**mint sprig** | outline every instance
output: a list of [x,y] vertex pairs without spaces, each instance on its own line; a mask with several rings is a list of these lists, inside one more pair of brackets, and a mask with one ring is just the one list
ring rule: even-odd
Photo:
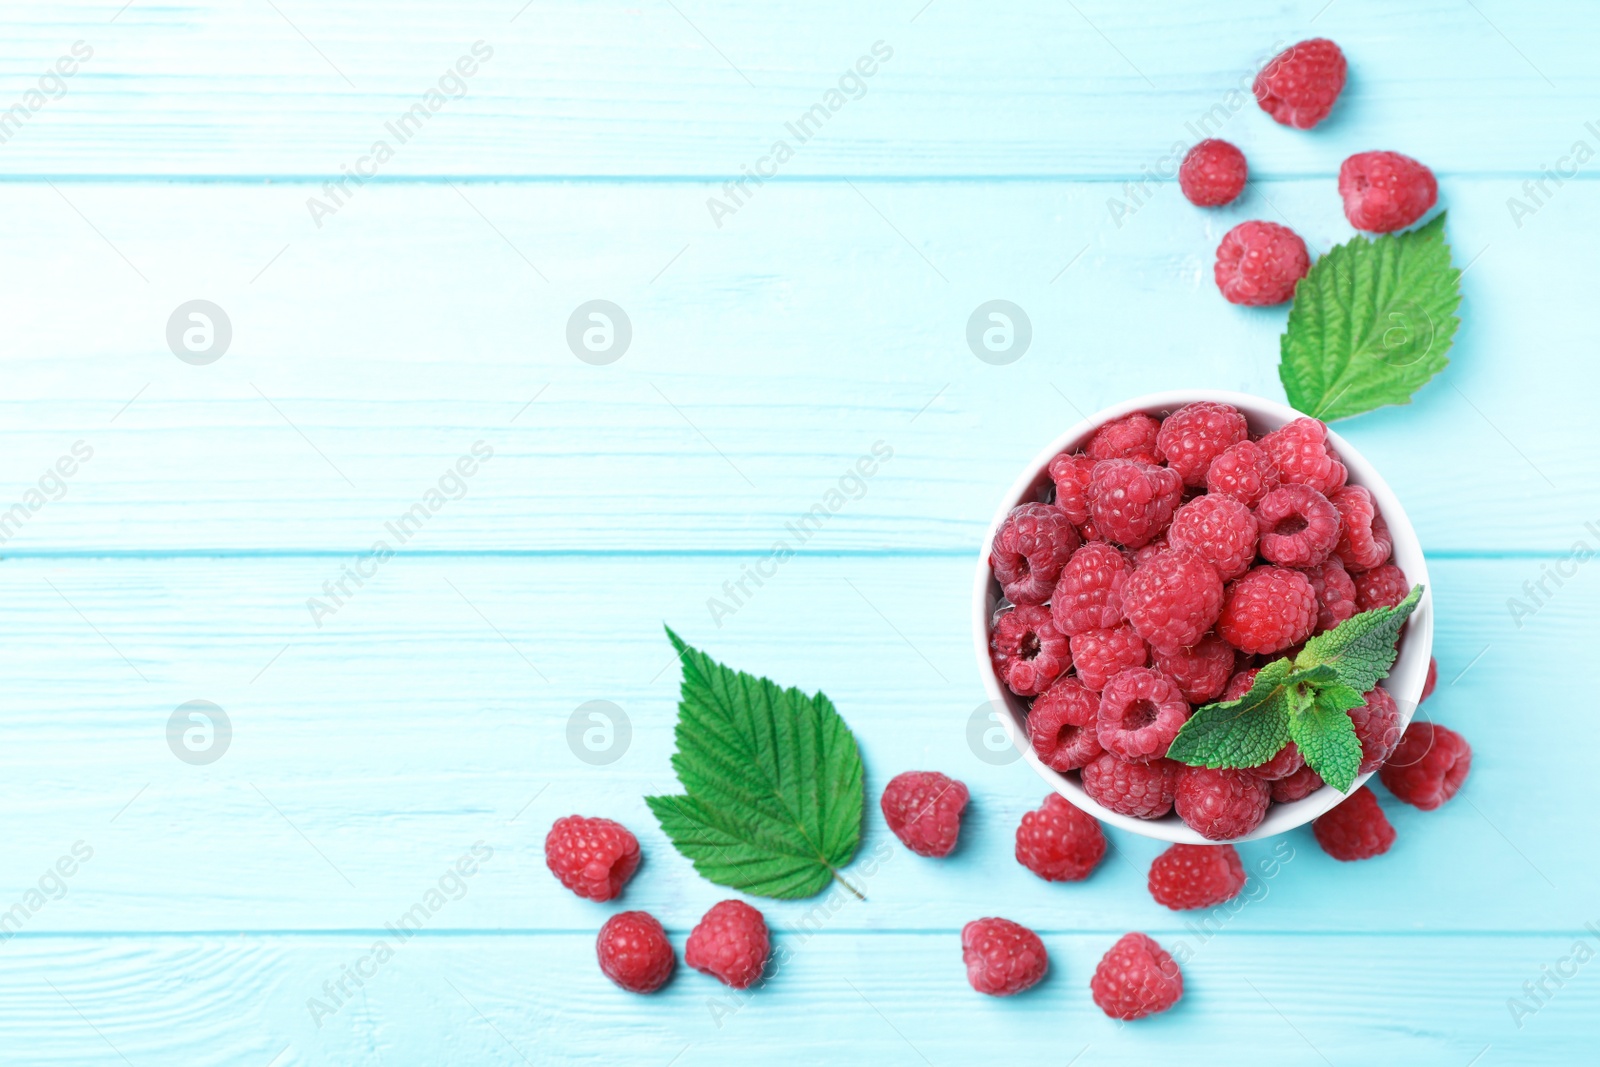
[[1352,617],[1334,629],[1309,640],[1292,661],[1286,657],[1267,663],[1257,674],[1250,690],[1240,698],[1197,708],[1171,743],[1167,757],[1190,765],[1217,768],[1252,768],[1271,758],[1292,739],[1310,766],[1341,793],[1348,791],[1358,773],[1362,751],[1348,712],[1364,704],[1364,694],[1386,676],[1396,660],[1399,632],[1420,601],[1424,587],[1416,586],[1398,606],[1376,608]]

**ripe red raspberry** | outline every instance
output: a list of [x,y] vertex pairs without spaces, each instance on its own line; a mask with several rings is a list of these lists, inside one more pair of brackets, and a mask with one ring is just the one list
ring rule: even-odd
[[1172,808],[1177,777],[1183,766],[1168,759],[1159,759],[1149,763],[1133,763],[1122,760],[1110,753],[1105,753],[1084,765],[1081,771],[1081,783],[1086,794],[1103,807],[1122,815],[1143,819],[1155,819],[1166,815]]
[[1193,205],[1205,207],[1226,205],[1238,197],[1246,184],[1248,169],[1244,154],[1233,144],[1219,139],[1207,139],[1199,142],[1187,152],[1179,168],[1178,181],[1184,195]]
[[1429,666],[1423,690],[1419,700],[1419,704],[1427,699],[1434,692],[1437,681],[1438,671],[1436,659],[1430,656]]
[[1044,976],[1048,968],[1048,955],[1040,938],[1027,927],[1003,918],[983,918],[967,923],[962,932],[962,951],[969,982],[976,991],[993,996],[1009,996],[1030,988]]
[[1237,408],[1225,403],[1202,401],[1188,404],[1169,415],[1162,423],[1157,435],[1157,446],[1170,468],[1178,472],[1187,487],[1198,487],[1204,484],[1209,466],[1225,449],[1248,438],[1248,427],[1245,417]]
[[1092,457],[1082,454],[1062,453],[1054,458],[1049,465],[1048,470],[1056,491],[1055,506],[1067,514],[1070,520],[1080,528],[1087,523],[1089,515],[1088,489],[1090,476],[1097,461]]
[[1229,581],[1245,573],[1257,557],[1258,523],[1251,510],[1235,498],[1222,494],[1208,494],[1192,499],[1178,508],[1169,527],[1168,540],[1173,547],[1189,549],[1213,566],[1222,581]]
[[1182,972],[1175,960],[1155,941],[1142,933],[1125,934],[1098,963],[1090,983],[1093,1001],[1108,1017],[1130,1021],[1168,1010],[1181,998],[1183,991]]
[[1306,576],[1296,571],[1273,566],[1257,566],[1229,586],[1217,627],[1221,636],[1236,648],[1253,653],[1276,653],[1302,642],[1314,632],[1318,616],[1318,605],[1315,590]]
[[1329,115],[1344,85],[1347,71],[1346,59],[1336,44],[1328,39],[1314,38],[1293,45],[1273,58],[1255,79],[1253,90],[1260,107],[1281,124],[1304,130],[1312,128]]
[[1256,507],[1255,514],[1260,531],[1259,554],[1268,561],[1287,567],[1308,568],[1318,566],[1331,555],[1339,537],[1340,519],[1337,509],[1320,493],[1304,484],[1290,484],[1269,492]]
[[1019,863],[1046,881],[1081,881],[1089,875],[1106,853],[1107,843],[1098,822],[1091,816],[1074,806],[1061,795],[1051,793],[1039,809],[1024,814],[1016,832],[1015,855]]
[[1220,613],[1223,599],[1223,585],[1214,567],[1187,549],[1170,549],[1139,565],[1122,586],[1122,601],[1125,615],[1135,631],[1152,646],[1168,648],[1186,647],[1195,644],[1211,627]]
[[1089,630],[1116,626],[1124,620],[1121,589],[1130,571],[1127,561],[1115,547],[1105,542],[1088,542],[1078,549],[1063,567],[1060,578],[1051,598],[1051,614],[1058,630],[1070,636]]
[[714,977],[732,988],[747,989],[761,977],[770,953],[769,932],[761,912],[743,901],[728,899],[713,905],[689,935],[685,949],[685,962],[696,970]]
[[1240,837],[1255,829],[1262,821],[1270,802],[1271,789],[1268,783],[1248,771],[1230,768],[1186,767],[1179,775],[1174,797],[1174,805],[1180,818],[1190,827],[1211,840],[1228,840]]
[[1149,891],[1156,902],[1172,910],[1184,910],[1211,907],[1233,899],[1242,891],[1247,879],[1238,851],[1232,845],[1208,845],[1174,844],[1154,860],[1148,878]]
[[1313,821],[1312,828],[1315,838],[1325,853],[1340,861],[1364,860],[1388,852],[1397,834],[1382,811],[1377,798],[1368,787],[1362,786],[1339,804]]
[[1028,713],[1027,724],[1031,746],[1042,762],[1051,769],[1061,772],[1077,769],[1100,754],[1102,750],[1097,734],[1097,720],[1100,698],[1073,676],[1060,678],[1044,693],[1035,699]]
[[1253,306],[1275,305],[1291,299],[1298,281],[1310,270],[1310,257],[1303,239],[1288,227],[1262,220],[1251,220],[1238,224],[1225,235],[1218,247],[1214,267],[1214,279],[1224,298],[1230,303]]
[[1086,448],[1087,454],[1097,461],[1117,459],[1133,460],[1147,464],[1158,465],[1162,458],[1157,442],[1160,422],[1148,414],[1136,412],[1102,425],[1091,438]]
[[1260,668],[1254,667],[1236,671],[1229,680],[1221,698],[1224,702],[1241,698],[1252,688],[1255,677],[1259,672]]
[[1365,694],[1365,705],[1349,710],[1349,716],[1362,749],[1362,758],[1357,772],[1363,774],[1378,769],[1391,755],[1401,740],[1400,720],[1401,712],[1394,698],[1382,687],[1376,687]]
[[1101,692],[1112,678],[1126,669],[1144,666],[1148,660],[1149,651],[1145,642],[1127,625],[1091,630],[1074,635],[1069,641],[1079,680],[1089,689],[1097,693]]
[[1399,153],[1387,151],[1356,153],[1346,159],[1340,167],[1338,186],[1347,219],[1355,229],[1371,232],[1388,233],[1409,226],[1434,205],[1437,199],[1437,183],[1430,169],[1416,160]]
[[1025,503],[1013,509],[997,530],[989,559],[991,568],[1007,599],[1017,605],[1039,605],[1049,599],[1064,565],[1080,545],[1080,536],[1067,514],[1054,506],[1041,503]]
[[1316,419],[1301,417],[1262,437],[1258,444],[1268,455],[1277,469],[1282,484],[1305,484],[1326,496],[1346,484],[1348,471],[1326,443],[1328,430],[1325,424]]
[[618,896],[639,865],[641,858],[640,847],[634,835],[620,824],[608,819],[573,815],[557,819],[548,833],[545,842],[545,857],[547,866],[563,885],[585,899],[600,902],[611,900]]
[[1233,672],[1235,650],[1214,633],[1208,633],[1197,643],[1187,648],[1165,649],[1156,647],[1152,653],[1156,668],[1174,683],[1189,703],[1199,705],[1216,700],[1225,689]]
[[1102,747],[1122,759],[1139,762],[1147,762],[1164,757],[1172,740],[1188,719],[1190,710],[1177,686],[1157,672],[1143,667],[1123,671],[1110,680],[1102,693],[1098,717],[1098,737]]
[[1396,798],[1423,810],[1434,810],[1455,795],[1469,773],[1471,761],[1471,748],[1461,735],[1439,724],[1413,722],[1407,729],[1401,742],[1379,772],[1379,779]]
[[961,815],[969,799],[968,789],[963,783],[938,772],[924,771],[908,771],[895,776],[886,786],[880,799],[880,808],[891,831],[915,854],[932,857],[945,857],[955,848],[960,830]]
[[1360,611],[1367,611],[1379,607],[1394,607],[1400,604],[1410,592],[1410,585],[1400,568],[1392,564],[1386,564],[1354,577],[1357,605]]
[[628,911],[611,916],[600,929],[596,944],[600,970],[622,989],[637,993],[652,993],[666,983],[674,970],[675,958],[672,947],[660,922],[648,913],[641,911]]
[[1291,803],[1304,798],[1324,786],[1324,781],[1316,771],[1307,765],[1285,778],[1270,782],[1271,798],[1274,803]]
[[1232,497],[1248,507],[1253,507],[1268,492],[1280,485],[1280,476],[1270,456],[1254,441],[1242,441],[1227,448],[1215,458],[1207,471],[1205,484],[1209,493]]
[[1272,782],[1287,778],[1305,766],[1305,760],[1297,745],[1291,741],[1286,744],[1276,755],[1261,764],[1248,769],[1250,773],[1265,781]]
[[1335,553],[1347,571],[1353,574],[1378,567],[1389,559],[1392,548],[1392,540],[1385,522],[1379,514],[1369,491],[1365,487],[1345,485],[1328,496],[1340,513],[1341,531]]
[[1170,547],[1167,537],[1163,534],[1155,540],[1136,550],[1124,550],[1124,555],[1132,567],[1136,568],[1144,564]]
[[1136,461],[1116,459],[1099,462],[1092,472],[1089,492],[1092,521],[1102,536],[1131,549],[1138,549],[1153,540],[1164,531],[1181,499],[1183,487],[1180,476],[1170,469]]
[[1337,557],[1332,557],[1319,566],[1303,570],[1317,594],[1318,606],[1318,617],[1315,631],[1319,633],[1332,629],[1357,613],[1354,583]]
[[1032,696],[1040,693],[1071,666],[1068,639],[1056,629],[1047,608],[1040,606],[1019,606],[1001,616],[995,623],[991,641],[991,657],[997,674],[1017,696]]

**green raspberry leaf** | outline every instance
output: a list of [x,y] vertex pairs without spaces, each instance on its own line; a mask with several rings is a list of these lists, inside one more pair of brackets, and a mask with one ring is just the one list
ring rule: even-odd
[[1455,315],[1460,303],[1459,271],[1452,267],[1450,250],[1444,239],[1444,213],[1415,230],[1370,239],[1359,236],[1323,255],[1298,284],[1281,343],[1280,378],[1292,406],[1325,422],[1356,415],[1388,404],[1407,404],[1415,392],[1448,364],[1447,354],[1459,322]]
[[757,895],[788,899],[812,896],[822,891],[852,859],[859,844],[864,808],[864,769],[854,737],[826,695],[811,695],[726,667],[686,644],[670,628],[666,629],[684,667],[672,765],[687,794],[645,798],[673,845],[710,881]]
[[1313,637],[1306,643],[1294,662],[1295,671],[1302,675],[1315,671],[1325,675],[1323,668],[1331,668],[1338,682],[1362,693],[1371,689],[1388,674],[1396,659],[1399,631],[1419,603],[1424,587],[1416,585],[1400,604],[1392,608],[1382,607],[1363,612],[1343,622],[1333,630]]
[[1311,767],[1329,784],[1341,792],[1347,792],[1357,775],[1362,750],[1347,710],[1364,702],[1361,694],[1348,686],[1336,685],[1318,692],[1310,707],[1290,720],[1288,726],[1290,735]]
[[1254,767],[1273,757],[1289,741],[1290,691],[1284,684],[1291,670],[1288,659],[1281,659],[1265,665],[1258,673],[1250,690],[1242,698],[1204,706],[1193,713],[1170,745],[1167,757],[1190,765],[1210,767]]

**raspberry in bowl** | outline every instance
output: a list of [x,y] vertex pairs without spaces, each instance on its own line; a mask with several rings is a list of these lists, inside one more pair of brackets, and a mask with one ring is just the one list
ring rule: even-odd
[[[1097,820],[1169,842],[1202,844],[1265,838],[1310,822],[1346,798],[1307,768],[1293,744],[1256,769],[1204,770],[1165,758],[1166,747],[1193,709],[1243,695],[1254,672],[1362,610],[1399,601],[1411,587],[1429,585],[1424,557],[1410,521],[1381,475],[1352,445],[1322,424],[1280,403],[1236,392],[1186,391],[1148,395],[1111,407],[1071,428],[1037,456],[1010,489],[985,539],[974,588],[974,638],[985,689],[1013,744],[1053,789]],[[1401,633],[1394,667],[1352,717],[1365,746],[1401,736],[1422,696],[1432,651],[1431,594],[1425,592]],[[1350,790],[1355,792],[1388,753],[1372,752]]]

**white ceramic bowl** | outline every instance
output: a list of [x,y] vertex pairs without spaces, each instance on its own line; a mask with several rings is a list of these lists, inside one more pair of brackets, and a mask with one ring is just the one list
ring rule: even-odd
[[[973,638],[985,688],[1013,745],[1046,782],[1069,801],[1100,820],[1137,834],[1171,842],[1213,844],[1172,814],[1158,820],[1142,820],[1112,812],[1088,797],[1077,779],[1048,768],[1032,751],[1026,728],[1026,705],[996,678],[989,655],[991,622],[1002,593],[990,570],[989,555],[996,530],[1016,504],[1038,500],[1049,485],[1048,464],[1058,453],[1080,449],[1098,426],[1137,411],[1162,416],[1192,401],[1217,401],[1233,405],[1246,415],[1253,433],[1266,433],[1302,416],[1300,412],[1276,402],[1241,393],[1202,390],[1157,393],[1131,399],[1101,411],[1063,433],[1038,454],[1008,491],[986,534],[978,564],[973,597]],[[1330,431],[1328,440],[1348,469],[1350,483],[1368,488],[1387,523],[1393,542],[1393,562],[1401,568],[1410,584],[1430,585],[1425,563],[1416,534],[1397,498],[1375,468],[1346,440]],[[1410,618],[1393,671],[1382,684],[1396,700],[1402,714],[1401,729],[1408,724],[1422,694],[1431,654],[1433,629],[1431,586]],[[1335,806],[1345,795],[1326,785],[1298,802],[1271,805],[1262,824],[1239,841],[1270,837],[1305,824]],[[1371,775],[1358,776],[1353,790]]]

